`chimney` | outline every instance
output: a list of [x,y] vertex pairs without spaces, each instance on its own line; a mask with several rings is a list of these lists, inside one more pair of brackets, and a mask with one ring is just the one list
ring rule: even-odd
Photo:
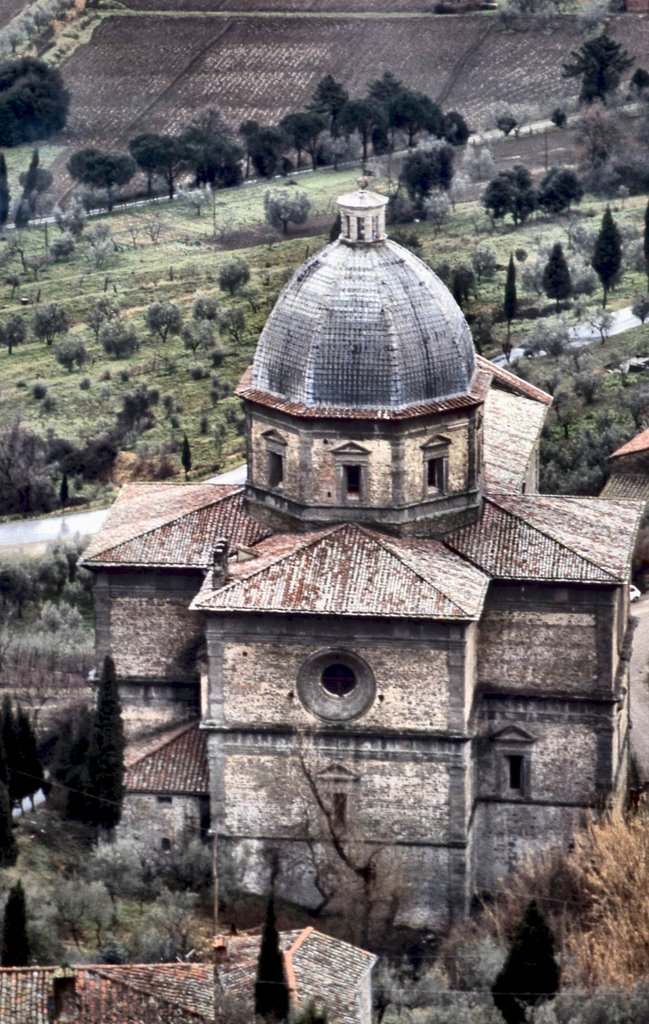
[[226,938],[222,935],[217,935],[213,941],[213,960],[216,967],[223,965],[227,959],[228,955],[228,951]]
[[212,585],[214,589],[218,589],[226,583],[228,572],[228,541],[224,538],[216,540],[213,552],[212,575]]
[[79,1021],[79,1004],[76,992],[76,976],[74,971],[69,968],[62,968],[52,976],[52,995],[49,1008],[49,1019],[57,1024],[71,1024]]

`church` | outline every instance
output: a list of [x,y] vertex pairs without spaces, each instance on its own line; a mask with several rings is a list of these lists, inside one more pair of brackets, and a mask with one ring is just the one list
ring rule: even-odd
[[[156,750],[156,772],[164,774],[167,754],[176,750],[174,773],[189,778],[188,751],[201,745],[205,767],[203,820],[208,814],[220,886],[262,894],[273,884],[279,895],[305,907],[343,913],[352,898],[361,916],[386,915],[399,926],[439,930],[466,913],[475,893],[492,891],[528,850],[567,842],[588,813],[620,803],[626,790],[629,729],[628,670],[628,599],[630,563],[642,502],[542,495],[537,490],[539,440],[551,397],[476,355],[466,320],[446,287],[422,261],[385,235],[385,200],[360,179],[358,190],[340,197],[341,237],[305,261],[287,284],[262,330],[254,360],[237,389],[246,411],[247,477],[244,487],[213,484],[126,484],[84,558],[94,577],[97,655],[115,657],[128,727],[134,732],[175,727],[180,738]],[[156,799],[141,761],[141,796]],[[187,828],[192,814],[179,811],[168,827]],[[160,814],[171,814],[169,792],[158,796]],[[173,798],[193,799],[179,780]]]

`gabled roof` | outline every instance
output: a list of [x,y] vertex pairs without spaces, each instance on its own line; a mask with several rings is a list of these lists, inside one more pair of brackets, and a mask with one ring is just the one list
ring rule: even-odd
[[205,733],[200,731],[197,723],[192,723],[164,737],[155,748],[149,750],[128,766],[125,775],[125,792],[173,793],[178,794],[203,795],[209,793],[209,781],[206,738]]
[[[312,1000],[317,1004],[326,1006],[329,1020],[334,1024],[359,1024],[363,1017],[361,1001],[363,983],[377,960],[376,956],[360,948],[307,927],[301,930],[280,932],[280,945],[283,950],[287,977],[294,1004],[303,1005]],[[260,944],[260,935],[227,938],[227,954],[217,969],[219,979],[224,990],[248,1001],[254,988]]]
[[546,405],[552,405],[552,396],[502,367],[498,366],[481,356],[476,356],[476,366],[490,373],[492,377],[492,386],[499,387],[511,393],[523,396]]
[[610,458],[613,459],[649,450],[649,429],[646,429],[635,436],[611,454]]
[[158,484],[128,484],[122,488],[100,533],[91,541],[84,555],[83,563],[88,566],[156,566],[172,568],[205,568],[211,564],[215,541],[227,536],[231,547],[252,545],[269,535],[269,531],[246,513],[243,507],[243,489],[237,486],[203,483],[182,485]]
[[609,478],[601,492],[600,497],[606,499],[623,499],[640,500],[644,502],[649,501],[649,473],[643,474],[632,474],[613,472]]
[[[254,559],[233,567],[234,579],[219,589],[213,590],[209,576],[190,607],[201,610],[254,611],[310,614],[449,619],[474,619],[479,617],[488,583],[486,575],[453,554],[439,541],[391,538],[359,526],[346,524],[307,535],[284,535],[288,549],[273,558],[275,546],[272,541],[258,545],[261,561],[257,566]],[[270,551],[270,558],[264,551],[266,545]]]
[[623,583],[628,576],[636,529],[643,507],[641,503],[624,501],[605,501],[600,498],[591,498],[538,495],[491,495],[484,500],[480,518],[476,523],[445,536],[445,543],[482,570],[497,579],[548,582]]
[[531,401],[526,396],[491,387],[484,405],[484,430],[483,434],[485,487],[487,492],[502,493],[520,493],[531,462],[535,458],[541,432],[548,407],[540,401]]

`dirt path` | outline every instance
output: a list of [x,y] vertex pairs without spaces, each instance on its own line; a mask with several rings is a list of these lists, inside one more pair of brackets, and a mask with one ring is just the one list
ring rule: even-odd
[[647,680],[649,669],[649,594],[632,604],[631,613],[637,624],[634,636],[630,668],[630,688],[632,725],[631,736],[631,752],[637,766],[639,776],[641,781],[649,780],[649,687]]

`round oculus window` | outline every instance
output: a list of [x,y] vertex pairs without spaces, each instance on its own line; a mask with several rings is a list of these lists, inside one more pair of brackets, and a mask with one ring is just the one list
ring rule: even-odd
[[321,677],[321,683],[326,692],[331,695],[338,698],[345,698],[353,692],[357,684],[357,680],[355,672],[348,666],[342,663],[336,662],[326,667],[323,671]]
[[321,718],[334,722],[344,722],[358,717],[370,709],[376,695],[376,687],[373,674],[368,664],[356,654],[350,651],[329,649],[312,655],[302,665],[298,674],[297,691],[301,701],[307,710]]

